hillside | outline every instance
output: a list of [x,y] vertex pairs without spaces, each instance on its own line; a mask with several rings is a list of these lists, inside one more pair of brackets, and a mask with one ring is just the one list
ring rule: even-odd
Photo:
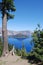
[[[30,31],[12,31],[8,30],[7,33],[8,31],[8,36],[12,36],[21,37],[22,36],[23,38],[23,36],[27,37],[31,35],[33,33]],[[2,29],[0,27],[0,37],[2,34]]]

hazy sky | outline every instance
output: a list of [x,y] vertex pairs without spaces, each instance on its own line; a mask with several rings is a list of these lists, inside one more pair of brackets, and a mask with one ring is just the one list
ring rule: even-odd
[[[38,22],[40,24],[43,29],[43,0],[15,0],[16,12],[13,14],[15,14],[15,18],[11,20],[9,20],[7,24],[7,28],[10,30],[18,31],[25,30],[29,30],[33,31],[37,26]],[[1,24],[2,21],[0,17],[0,27],[2,27],[2,22]]]

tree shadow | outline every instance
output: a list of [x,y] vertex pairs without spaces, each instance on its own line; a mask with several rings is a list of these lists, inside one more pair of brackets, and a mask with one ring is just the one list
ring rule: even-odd
[[38,59],[33,56],[28,56],[27,59],[28,59],[28,63],[39,65],[43,65],[43,62],[42,62]]

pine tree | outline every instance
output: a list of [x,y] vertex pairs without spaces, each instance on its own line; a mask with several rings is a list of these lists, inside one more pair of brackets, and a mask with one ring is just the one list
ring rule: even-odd
[[15,6],[14,3],[15,5],[14,0],[1,0],[0,3],[0,11],[2,15],[2,37],[4,46],[3,47],[3,55],[7,55],[5,54],[8,53],[8,46],[7,33],[7,21],[10,19],[14,18],[14,15],[9,13],[14,12],[15,12],[16,8],[15,10]]
[[43,30],[40,30],[40,26],[38,24],[38,29],[34,31],[33,36],[34,47],[33,51],[34,49],[33,54],[34,56],[41,61],[43,61]]

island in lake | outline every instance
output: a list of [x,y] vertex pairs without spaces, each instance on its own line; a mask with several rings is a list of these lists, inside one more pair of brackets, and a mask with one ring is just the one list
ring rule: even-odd
[[[32,32],[30,31],[13,31],[7,30],[8,37],[19,38],[27,38],[31,36]],[[2,36],[2,29],[0,27],[0,36]]]

